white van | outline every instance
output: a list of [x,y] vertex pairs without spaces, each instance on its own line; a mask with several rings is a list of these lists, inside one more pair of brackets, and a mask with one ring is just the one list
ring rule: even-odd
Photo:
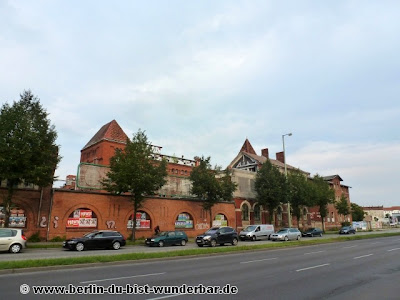
[[269,239],[270,235],[274,233],[274,226],[270,224],[261,224],[257,225],[251,225],[247,227],[239,233],[239,237],[242,241],[247,239],[255,241],[255,240],[265,238],[265,239]]

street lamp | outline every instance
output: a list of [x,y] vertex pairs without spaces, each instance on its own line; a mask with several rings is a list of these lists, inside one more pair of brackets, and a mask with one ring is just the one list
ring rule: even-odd
[[[290,133],[282,135],[283,149],[283,155],[284,167],[285,177],[287,181],[287,168],[286,163],[285,146],[284,137],[287,136],[292,136],[292,133]],[[288,200],[287,204],[288,216],[288,224],[290,228],[291,226],[291,219],[290,204]]]

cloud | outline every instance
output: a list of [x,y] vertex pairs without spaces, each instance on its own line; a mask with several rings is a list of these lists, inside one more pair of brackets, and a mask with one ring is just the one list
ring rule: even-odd
[[311,172],[313,175],[317,173],[323,176],[338,174],[344,179],[343,184],[351,186],[350,195],[351,201],[362,205],[395,205],[396,201],[395,197],[397,188],[397,169],[395,166],[400,166],[400,159],[398,155],[400,152],[400,142],[370,144],[368,143],[346,144],[338,144],[330,142],[313,142],[297,150],[287,158],[289,163],[302,169]]

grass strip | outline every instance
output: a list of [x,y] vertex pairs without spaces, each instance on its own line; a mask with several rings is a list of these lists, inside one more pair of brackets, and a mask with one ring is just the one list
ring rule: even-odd
[[400,232],[395,233],[370,234],[364,235],[354,235],[343,237],[338,237],[326,239],[303,239],[299,241],[285,242],[278,242],[254,245],[249,244],[247,245],[232,247],[223,247],[213,248],[207,247],[195,249],[178,250],[174,251],[150,253],[140,252],[142,253],[132,253],[109,255],[77,257],[42,259],[32,260],[12,261],[0,262],[0,269],[15,269],[39,267],[85,264],[126,261],[133,261],[146,259],[178,257],[198,255],[205,255],[227,253],[265,249],[271,249],[304,246],[342,242],[352,240],[358,240],[385,237],[399,236]]

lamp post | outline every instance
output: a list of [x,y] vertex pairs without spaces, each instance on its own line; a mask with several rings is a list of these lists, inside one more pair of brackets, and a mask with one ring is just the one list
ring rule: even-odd
[[[290,133],[282,135],[283,149],[283,154],[284,166],[284,170],[286,181],[287,179],[287,170],[286,161],[285,146],[284,137],[287,136],[291,136],[292,134],[293,133]],[[290,228],[291,226],[291,219],[290,204],[291,203],[287,202],[288,220],[288,224]]]

